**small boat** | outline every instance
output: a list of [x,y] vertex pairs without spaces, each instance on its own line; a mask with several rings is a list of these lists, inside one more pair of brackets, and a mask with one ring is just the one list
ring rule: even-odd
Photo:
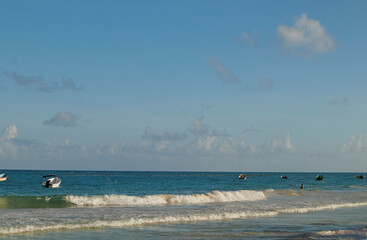
[[323,176],[321,175],[317,175],[315,179],[318,181],[319,181],[323,180]]
[[361,175],[356,175],[355,178],[360,179],[364,179],[366,177],[364,175],[360,174]]
[[59,186],[61,182],[61,180],[55,175],[47,175],[43,176],[44,179],[48,178],[47,179],[46,181],[42,183],[42,187],[43,186],[47,188],[55,188],[59,187]]
[[283,175],[282,174],[281,179],[287,179],[289,178],[285,175]]
[[1,173],[0,176],[0,181],[6,181],[8,177],[5,173]]
[[242,173],[243,174],[240,174],[238,178],[241,179],[246,179],[248,177],[246,175]]

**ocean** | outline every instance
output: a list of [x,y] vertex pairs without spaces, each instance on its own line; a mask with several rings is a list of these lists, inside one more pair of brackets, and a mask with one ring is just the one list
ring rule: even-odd
[[[0,239],[180,239],[367,239],[367,179],[355,179],[360,173],[276,173],[246,172],[247,180],[238,180],[239,172],[148,172],[102,171],[38,171],[2,170],[9,176],[6,182],[0,182]],[[42,175],[55,174],[63,181],[59,188],[45,188],[41,187]],[[317,174],[322,174],[324,178],[321,182],[314,180]],[[281,175],[287,175],[289,179],[280,179]]]

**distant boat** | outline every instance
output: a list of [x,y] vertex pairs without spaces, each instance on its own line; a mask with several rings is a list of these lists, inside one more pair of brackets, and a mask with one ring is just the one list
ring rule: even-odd
[[355,178],[360,179],[364,179],[366,177],[361,174],[360,175],[356,175]]
[[241,179],[246,179],[248,177],[246,175],[242,173],[243,174],[240,174],[238,178]]
[[281,179],[287,179],[289,178],[285,175],[283,175],[282,174]]
[[55,175],[46,175],[42,177],[45,178],[43,179],[48,178],[45,182],[42,183],[42,187],[43,186],[47,188],[55,188],[59,187],[59,186],[61,182],[61,180]]
[[321,175],[317,175],[316,178],[317,181],[319,181],[323,180],[323,176]]
[[6,181],[8,177],[5,173],[1,173],[0,176],[0,181]]

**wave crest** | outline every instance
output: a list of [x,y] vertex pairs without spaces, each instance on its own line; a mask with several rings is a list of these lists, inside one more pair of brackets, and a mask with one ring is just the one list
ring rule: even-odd
[[126,206],[149,205],[190,205],[194,204],[217,203],[227,202],[250,201],[254,201],[265,200],[266,198],[265,194],[261,191],[240,190],[238,191],[215,191],[203,194],[181,195],[169,195],[163,194],[155,195],[139,196],[117,195],[82,196],[74,196],[70,195],[66,196],[66,200],[71,203],[75,204],[78,206]]

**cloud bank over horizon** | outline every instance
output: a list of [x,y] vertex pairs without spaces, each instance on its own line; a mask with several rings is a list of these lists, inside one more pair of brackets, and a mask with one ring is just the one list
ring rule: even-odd
[[[257,145],[249,143],[250,139],[246,134],[234,135],[220,135],[217,131],[208,128],[205,132],[199,130],[203,124],[201,119],[196,119],[191,123],[192,127],[181,133],[176,132],[172,133],[166,132],[162,134],[154,133],[147,127],[139,141],[135,142],[115,141],[111,143],[94,146],[82,146],[72,145],[68,139],[57,145],[46,144],[27,139],[21,139],[17,137],[18,131],[15,125],[11,125],[5,128],[0,138],[0,162],[7,161],[14,163],[25,160],[33,164],[24,164],[31,169],[48,169],[49,164],[55,164],[55,169],[115,170],[119,169],[126,170],[172,170],[195,171],[236,171],[244,169],[248,171],[295,171],[300,167],[305,171],[312,171],[313,160],[305,165],[303,161],[305,157],[312,158],[316,152],[308,150],[299,150],[291,140],[291,135],[288,133],[263,144]],[[362,134],[356,137],[352,135],[350,139],[333,152],[321,152],[317,154],[325,154],[325,159],[317,160],[318,167],[330,171],[343,171],[338,164],[331,168],[327,166],[333,162],[336,157],[341,160],[347,155],[347,159],[354,159],[367,150],[366,144],[362,140]],[[195,134],[192,129],[197,129],[200,134]],[[262,167],[265,163],[266,167]]]

